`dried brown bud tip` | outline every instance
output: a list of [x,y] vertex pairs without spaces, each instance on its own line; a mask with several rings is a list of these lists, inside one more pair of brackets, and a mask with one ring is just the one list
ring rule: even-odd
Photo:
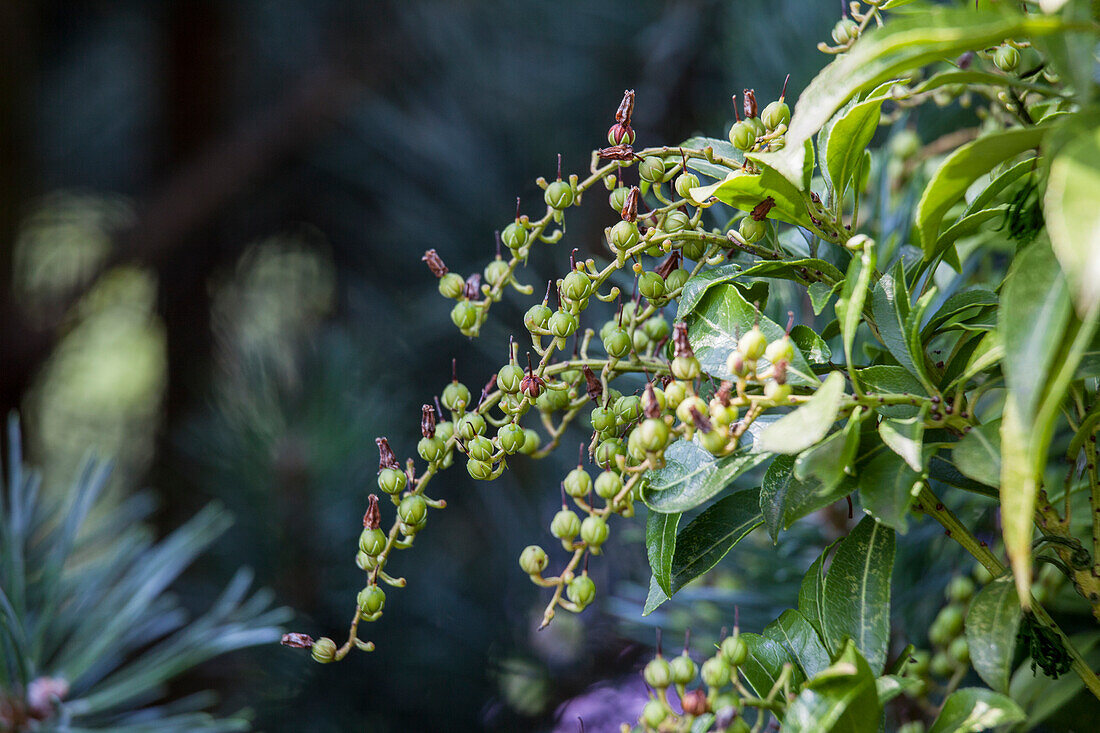
[[661,413],[660,406],[657,400],[652,383],[647,383],[644,394],[643,405],[644,417],[654,419],[660,417]]
[[422,257],[422,261],[426,262],[433,275],[440,279],[450,271],[440,257],[435,249],[428,249]]
[[723,380],[715,395],[724,407],[728,407],[731,402],[731,396],[733,385],[729,380]]
[[381,522],[381,517],[378,496],[372,493],[368,498],[368,508],[363,517],[363,527],[367,529],[376,529],[380,528]]
[[680,259],[680,254],[679,250],[673,250],[668,256],[654,271],[664,279],[674,270],[678,268]]
[[750,89],[745,89],[743,92],[743,109],[746,118],[755,118],[757,115],[757,104],[754,90]]
[[685,692],[681,699],[681,704],[684,714],[697,717],[707,713],[709,707],[705,691],[699,688]]
[[675,347],[675,357],[685,357],[689,358],[694,356],[693,351],[688,339],[688,331],[686,322],[675,322],[673,329],[673,339]]
[[[625,144],[619,144],[597,150],[597,154],[599,158],[609,160],[616,160],[620,161],[633,159],[635,156],[632,146]],[[609,134],[629,134],[629,128],[622,130],[618,130],[618,124],[609,131]]]
[[282,636],[280,643],[288,647],[309,649],[313,646],[314,642],[313,638],[307,634],[299,633],[287,633]]
[[713,429],[713,425],[707,416],[705,416],[694,406],[690,408],[690,412],[695,428],[705,433],[709,433]]
[[622,220],[629,222],[634,222],[637,218],[638,207],[641,195],[639,187],[635,186],[630,189],[627,195],[624,205],[620,213]]
[[602,384],[588,365],[583,365],[582,372],[586,381],[586,388],[587,394],[592,401],[598,401],[603,393],[603,389]]
[[421,433],[424,438],[434,438],[436,425],[436,412],[434,407],[429,404],[422,405]]
[[520,388],[520,392],[532,398],[537,398],[542,392],[544,385],[544,380],[530,370],[521,381]]
[[378,471],[380,472],[387,467],[396,470],[400,470],[400,466],[388,442],[388,439],[384,437],[378,437],[375,441],[379,451],[380,458]]
[[769,196],[755,206],[751,213],[751,218],[755,221],[760,222],[766,219],[768,214],[775,205],[775,201],[773,197]]
[[623,98],[615,115],[615,121],[628,127],[630,126],[635,98],[635,94],[634,90],[625,90]]
[[475,272],[466,279],[463,294],[465,298],[472,300],[477,299],[480,293],[481,275]]
[[776,381],[774,382],[781,385],[786,384],[788,363],[786,360],[781,360],[773,364],[771,377]]

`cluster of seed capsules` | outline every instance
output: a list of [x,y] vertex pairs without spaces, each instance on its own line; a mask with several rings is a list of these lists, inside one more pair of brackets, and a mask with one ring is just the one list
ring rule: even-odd
[[659,639],[657,654],[643,669],[643,677],[649,689],[649,697],[638,718],[638,726],[648,733],[689,732],[699,717],[710,713],[714,714],[713,725],[707,729],[735,733],[748,733],[750,726],[741,715],[747,703],[751,705],[758,700],[740,682],[739,670],[748,660],[750,651],[735,627],[734,632],[719,643],[714,654],[697,666],[689,651],[688,638],[680,655],[667,659],[661,653]]

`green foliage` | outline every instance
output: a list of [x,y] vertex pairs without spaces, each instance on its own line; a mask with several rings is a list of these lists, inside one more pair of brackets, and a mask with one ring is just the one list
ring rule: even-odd
[[146,495],[137,495],[114,508],[109,516],[91,520],[110,473],[110,465],[89,460],[60,504],[41,498],[39,474],[24,469],[18,424],[14,417],[9,422],[8,475],[0,501],[0,713],[3,730],[219,731],[248,729],[248,715],[216,718],[202,711],[212,703],[211,695],[201,694],[159,706],[149,705],[163,694],[166,683],[203,662],[232,651],[278,640],[287,611],[270,609],[271,594],[265,591],[248,596],[252,573],[242,568],[207,612],[193,619],[167,591],[173,582],[232,523],[223,510],[212,504],[160,542],[155,542],[142,522],[152,508]]

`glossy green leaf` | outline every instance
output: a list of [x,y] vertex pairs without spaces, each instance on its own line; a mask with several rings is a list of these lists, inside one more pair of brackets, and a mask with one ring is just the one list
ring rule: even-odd
[[1012,577],[1004,576],[994,580],[981,589],[972,602],[966,617],[965,629],[972,665],[984,682],[997,692],[1008,693],[1020,621],[1022,614]]
[[920,472],[924,470],[922,454],[922,444],[924,429],[923,415],[904,420],[892,419],[883,419],[878,426],[878,432],[884,443],[906,463],[913,471]]
[[859,469],[858,478],[861,502],[866,510],[878,521],[902,534],[907,533],[907,516],[921,482],[921,473],[913,470],[895,453],[887,449],[881,449],[865,464]]
[[777,541],[779,530],[788,528],[797,520],[827,506],[844,497],[856,487],[848,477],[831,486],[812,476],[800,481],[794,475],[794,457],[781,455],[774,459],[764,477],[760,494],[762,515],[773,542]]
[[828,305],[828,302],[832,295],[841,287],[839,283],[831,286],[821,282],[814,282],[809,285],[808,292],[812,307],[815,315],[820,315]]
[[864,152],[870,143],[878,127],[883,99],[879,97],[856,104],[835,122],[828,138],[828,146],[824,155],[835,196],[842,196],[845,189],[863,160]]
[[716,267],[704,269],[689,279],[682,290],[677,309],[677,320],[685,320],[688,314],[695,310],[707,290],[712,286],[729,281],[737,277],[742,271],[742,267],[734,263],[727,263]]
[[877,691],[876,679],[868,662],[858,652],[850,641],[844,647],[836,661],[808,683],[788,708],[780,729],[782,733],[828,733],[842,731],[854,733],[878,730],[882,707]]
[[932,302],[938,295],[938,289],[934,286],[926,291],[916,302],[906,318],[905,328],[908,350],[912,358],[919,379],[928,387],[929,391],[933,391],[932,380],[929,373],[931,369],[927,363],[924,348],[924,341],[921,334],[921,327],[926,313]]
[[711,569],[740,541],[763,522],[759,506],[760,502],[758,489],[736,492],[720,500],[702,512],[677,534],[676,548],[671,570],[671,595],[699,576]]
[[830,665],[830,656],[820,639],[818,633],[802,614],[798,610],[788,609],[764,629],[763,635],[783,645],[792,655],[807,678],[812,678]]
[[1018,180],[1036,169],[1036,159],[1033,157],[1022,160],[998,175],[969,202],[964,213],[964,218],[988,208],[997,198],[999,194],[1007,189]]
[[956,293],[947,299],[929,320],[924,329],[925,337],[933,333],[942,325],[951,319],[971,310],[999,304],[999,299],[993,291],[980,288],[976,288]]
[[740,670],[752,689],[761,697],[766,697],[779,678],[786,663],[795,667],[795,685],[801,684],[805,678],[798,669],[796,661],[783,645],[766,637],[753,633],[741,633],[740,637],[744,642],[749,651],[749,657]]
[[768,277],[775,277],[791,280],[802,278],[804,273],[820,278],[825,278],[835,283],[843,279],[844,274],[830,263],[820,259],[812,258],[798,258],[792,259],[757,262],[743,271],[743,276]]
[[863,318],[863,311],[871,281],[874,274],[876,261],[875,249],[872,242],[868,242],[862,251],[853,256],[846,274],[843,287],[834,307],[840,326],[844,347],[844,351],[847,364],[854,365],[852,350],[857,329]]
[[1053,250],[1067,279],[1078,313],[1082,317],[1100,303],[1100,183],[1100,124],[1096,124],[1089,129],[1078,129],[1068,143],[1059,149],[1052,161],[1043,207]]
[[892,271],[884,274],[875,285],[872,296],[872,310],[878,330],[887,349],[900,365],[916,377],[920,376],[910,352],[905,330],[905,325],[910,309],[909,295],[904,280],[904,270],[900,260]]
[[651,575],[649,590],[643,607],[642,616],[644,617],[649,615],[669,599],[668,595],[660,586],[656,577]]
[[699,506],[718,494],[738,476],[754,468],[767,458],[765,453],[740,452],[721,458],[716,458],[696,443],[681,439],[669,446],[665,452],[666,467],[649,473],[641,491],[642,501],[653,511],[666,514],[684,512]]
[[758,442],[759,450],[781,454],[796,454],[817,443],[823,439],[837,418],[844,392],[845,380],[839,372],[832,372],[809,400],[762,431]]
[[[822,642],[826,643],[824,632],[824,565],[825,561],[836,542],[826,547],[805,573],[800,586],[798,602],[798,610],[818,634]],[[835,651],[826,645],[826,650]]]
[[983,336],[977,347],[971,354],[964,370],[958,377],[952,380],[948,386],[948,390],[965,383],[978,374],[999,364],[1004,356],[1003,336],[999,331],[995,330],[987,333]]
[[[752,173],[737,171],[729,174],[721,181],[712,185],[693,188],[690,193],[696,201],[705,202],[713,197],[726,204],[743,211],[750,212],[768,197],[775,203],[768,213],[768,218],[806,227],[812,226],[804,199],[798,187],[767,166],[757,166],[762,172]],[[802,175],[799,170],[799,182]]]
[[[689,340],[704,372],[720,379],[735,379],[726,367],[727,356],[736,348],[739,337],[757,324],[770,342],[785,336],[785,328],[758,313],[756,309],[732,283],[724,282],[709,286],[692,310],[683,316],[688,328]],[[795,345],[795,353],[788,370],[789,384],[812,387],[819,383],[806,359]],[[757,368],[766,369],[769,363],[761,358]]]
[[972,428],[952,449],[953,462],[961,473],[971,479],[993,487],[999,486],[1001,471],[1000,438],[1000,420],[996,420]]
[[[879,395],[890,394],[914,395],[914,397],[925,397],[927,393],[923,386],[906,368],[893,365],[879,365],[856,370],[856,374],[867,392]],[[875,411],[884,416],[895,418],[907,418],[915,416],[919,411],[915,400],[913,405],[883,405],[875,407]]]
[[877,676],[884,668],[889,644],[890,588],[895,552],[894,531],[880,524],[870,517],[865,517],[840,544],[824,580],[823,593],[824,611],[823,620],[825,639],[830,648],[839,649],[845,637],[852,639]]
[[812,478],[822,482],[822,492],[829,493],[840,484],[852,469],[858,450],[860,438],[860,427],[864,412],[855,409],[850,416],[844,428],[834,433],[820,443],[799,454],[795,460],[793,472],[797,481],[807,481]]
[[1043,127],[1024,127],[1007,129],[983,136],[960,147],[946,159],[928,183],[917,206],[916,223],[925,259],[930,260],[939,253],[936,247],[943,218],[954,204],[962,198],[969,186],[981,176],[986,174],[997,165],[1039,145],[1047,129]]
[[846,53],[838,56],[807,86],[797,101],[786,137],[786,146],[780,151],[759,156],[795,185],[800,185],[805,156],[804,143],[820,130],[846,102],[862,91],[932,62],[956,56],[965,51],[982,49],[999,43],[1005,38],[1042,35],[1058,30],[1062,24],[1059,18],[1033,15],[1025,16],[1010,12],[990,12],[974,13],[971,9],[935,7],[916,15],[894,18],[882,28],[870,31]]
[[667,595],[671,595],[670,579],[674,555],[676,547],[676,535],[681,513],[661,513],[650,510],[647,517],[646,530],[646,545],[649,564],[654,577],[661,588]]
[[998,726],[1025,720],[1026,716],[1017,704],[1004,695],[982,688],[962,688],[952,693],[945,701],[940,713],[928,733],[976,733],[989,730]]
[[831,350],[823,339],[807,325],[797,324],[791,329],[790,336],[791,340],[810,362],[818,364],[829,364],[832,355]]
[[[679,147],[692,150],[703,150],[708,147],[712,149],[714,154],[723,159],[739,165],[744,162],[744,153],[737,149],[727,140],[698,136],[684,141]],[[689,157],[686,162],[689,168],[713,179],[720,180],[724,179],[731,171],[729,167],[716,163],[712,163],[704,159]]]

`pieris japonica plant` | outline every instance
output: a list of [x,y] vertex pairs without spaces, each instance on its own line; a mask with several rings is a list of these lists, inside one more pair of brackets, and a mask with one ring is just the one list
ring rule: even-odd
[[[577,467],[546,485],[545,502],[561,503],[547,531],[519,554],[519,569],[546,592],[544,627],[560,612],[581,613],[601,592],[587,572],[619,524],[643,519],[652,581],[643,614],[656,609],[756,531],[781,544],[789,526],[837,502],[862,516],[808,568],[792,606],[763,630],[736,628],[714,648],[653,659],[643,670],[652,697],[631,726],[643,731],[879,730],[885,719],[908,730],[968,731],[1040,721],[1022,697],[1034,670],[1044,679],[1066,675],[1100,698],[1100,682],[1082,647],[1059,628],[1035,591],[1036,562],[1054,567],[1081,607],[1100,621],[1100,497],[1095,436],[1100,420],[1100,338],[1100,113],[1096,105],[1098,7],[1088,0],[960,3],[957,8],[898,0],[850,2],[821,50],[833,58],[796,98],[748,89],[734,96],[734,122],[723,137],[695,137],[674,145],[640,140],[631,124],[636,95],[627,90],[586,172],[539,179],[545,205],[502,226],[497,257],[479,274],[452,273],[434,248],[423,255],[460,332],[475,338],[501,298],[536,293],[521,273],[534,248],[556,248],[564,269],[527,311],[495,372],[478,375],[472,389],[456,377],[423,406],[418,456],[400,460],[381,437],[377,487],[393,507],[370,494],[356,558],[364,585],[349,602],[350,629],[345,641],[288,634],[285,644],[308,648],[320,663],[372,648],[362,629],[385,611],[387,593],[406,584],[389,566],[445,504],[431,480],[449,468],[489,482],[514,463],[581,446]],[[946,587],[946,601],[924,641],[891,629],[891,587],[896,545],[915,522],[941,524],[944,543],[957,543],[974,558]],[[603,210],[608,222],[601,242],[566,242],[564,219],[585,203]],[[960,519],[960,501],[1000,518],[978,526]],[[922,141],[913,122],[942,116],[940,137]]]

